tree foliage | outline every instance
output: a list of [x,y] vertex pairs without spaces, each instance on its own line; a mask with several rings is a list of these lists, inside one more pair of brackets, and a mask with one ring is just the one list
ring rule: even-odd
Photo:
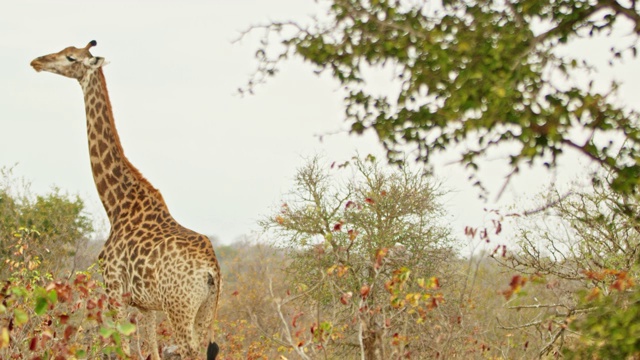
[[[580,39],[632,32],[622,46],[611,46],[610,61],[614,62],[625,56],[635,56],[640,24],[640,15],[635,1],[535,0],[496,1],[492,0],[449,0],[438,3],[423,1],[385,0],[326,0],[327,13],[313,18],[310,25],[292,21],[255,26],[266,30],[265,38],[256,54],[260,65],[250,87],[275,74],[281,61],[288,56],[296,55],[313,64],[321,71],[329,72],[345,89],[345,119],[356,134],[372,128],[388,152],[389,160],[398,162],[405,159],[405,149],[413,152],[417,160],[428,162],[433,154],[456,147],[462,165],[477,172],[479,157],[498,147],[509,152],[509,166],[514,173],[525,163],[543,162],[548,166],[555,166],[557,157],[568,149],[574,149],[613,172],[615,191],[630,192],[637,183],[640,166],[636,160],[640,155],[640,126],[637,112],[619,105],[614,99],[618,84],[612,83],[607,91],[596,91],[592,64],[557,50]],[[366,70],[386,67],[393,70],[398,91],[380,95],[367,84]],[[575,80],[579,77],[588,86],[579,86]]]
[[[292,293],[279,303],[296,301],[299,315],[310,314],[306,317],[294,320],[294,324],[308,323],[311,332],[300,338],[292,337],[290,329],[286,339],[319,354],[329,351],[333,356],[344,357],[362,356],[368,359],[400,358],[414,352],[426,354],[429,346],[424,336],[417,336],[418,332],[426,333],[429,311],[438,307],[442,300],[438,275],[446,261],[455,257],[450,230],[441,223],[444,212],[439,201],[439,190],[431,179],[405,169],[392,172],[384,171],[371,156],[364,160],[356,157],[350,163],[329,167],[314,159],[297,173],[293,191],[278,212],[263,222],[277,245],[285,249],[290,262],[285,269]],[[347,168],[354,172],[342,183],[337,179]]]
[[65,269],[70,270],[69,261],[75,255],[79,248],[85,245],[93,231],[93,223],[91,217],[86,213],[83,200],[78,196],[73,196],[66,194],[55,188],[49,193],[44,195],[33,195],[29,190],[28,185],[12,176],[10,169],[0,169],[0,236],[0,272],[6,265],[5,261],[11,254],[11,246],[17,237],[21,237],[24,231],[18,231],[22,229],[28,231],[30,241],[24,245],[30,247],[29,253],[44,261],[41,270],[56,272]]
[[[584,302],[591,306],[592,310],[587,316],[578,319],[571,324],[571,330],[576,330],[580,332],[582,342],[575,344],[570,344],[563,352],[568,359],[583,359],[588,358],[611,359],[620,359],[637,358],[640,353],[640,292],[636,289],[630,291],[626,286],[617,285],[615,291],[607,296],[600,295],[592,296]],[[631,279],[624,276],[625,284],[630,286]]]

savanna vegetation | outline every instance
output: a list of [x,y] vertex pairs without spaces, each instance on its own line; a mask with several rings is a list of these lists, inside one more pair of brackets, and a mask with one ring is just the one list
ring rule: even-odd
[[[286,21],[256,26],[246,33],[263,29],[264,38],[257,53],[259,67],[246,91],[275,74],[288,57],[300,57],[339,82],[345,94],[345,118],[354,133],[375,131],[394,166],[365,155],[339,164],[314,158],[301,166],[280,206],[264,214],[260,237],[229,245],[216,244],[225,282],[218,320],[218,338],[223,359],[551,359],[630,359],[640,357],[640,293],[636,287],[639,269],[640,225],[638,187],[640,168],[638,112],[616,100],[616,82],[604,88],[594,83],[594,65],[560,50],[569,43],[597,38],[611,41],[610,63],[635,58],[640,22],[636,1],[526,0],[502,1],[483,0],[430,2],[391,0],[323,0],[326,12],[305,22]],[[136,345],[128,357],[121,348],[122,341],[137,342],[135,311],[124,323],[114,323],[95,262],[100,242],[94,239],[92,216],[85,211],[82,199],[55,189],[44,195],[34,195],[5,169],[0,184],[0,359],[136,358]],[[517,212],[494,211],[487,226],[465,228],[466,238],[455,238],[443,207],[445,187],[412,162],[429,167],[434,156],[443,151],[453,151],[484,195],[480,162],[488,152],[502,151],[512,178],[526,163],[554,167],[569,150],[594,162],[590,186],[562,192],[553,189],[539,196],[539,203]],[[395,74],[388,94],[369,89],[367,74],[378,69]],[[516,243],[509,246],[491,241],[507,226],[514,230]],[[470,243],[490,244],[487,251],[463,254],[459,249]],[[158,330],[161,347],[171,344],[171,334],[161,321]]]
[[[219,309],[218,338],[225,359],[360,359],[451,358],[501,359],[522,358],[629,358],[637,354],[637,260],[638,236],[634,197],[613,192],[604,179],[587,192],[573,192],[568,195],[546,194],[540,200],[544,210],[526,214],[509,224],[519,229],[517,250],[501,246],[462,257],[459,248],[467,242],[485,242],[499,232],[507,215],[496,217],[487,228],[467,228],[465,240],[453,237],[441,203],[444,187],[428,175],[401,168],[389,167],[369,156],[338,164],[312,159],[297,171],[292,189],[279,206],[261,220],[264,231],[259,238],[216,247],[225,278],[225,292]],[[48,237],[26,218],[2,219],[16,230],[3,229],[7,252],[2,259],[4,275],[0,313],[0,355],[4,358],[94,358],[108,354],[125,359],[121,341],[134,343],[131,357],[136,358],[136,311],[123,323],[114,323],[94,260],[101,242],[89,240],[91,217],[84,211],[81,199],[55,191],[43,197],[5,192],[2,199],[27,215],[32,205],[55,197],[55,204],[75,204],[75,217],[57,216],[51,224],[81,235],[61,254],[46,250]],[[162,320],[158,328],[161,348],[171,344],[171,334]]]

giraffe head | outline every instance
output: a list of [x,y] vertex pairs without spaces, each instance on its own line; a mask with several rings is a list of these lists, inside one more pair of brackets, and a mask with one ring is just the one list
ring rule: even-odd
[[30,65],[37,71],[46,71],[72,78],[80,80],[88,73],[90,73],[101,67],[105,62],[103,57],[95,57],[90,53],[89,49],[98,44],[94,39],[83,48],[67,47],[59,52],[46,55],[37,58],[32,61]]

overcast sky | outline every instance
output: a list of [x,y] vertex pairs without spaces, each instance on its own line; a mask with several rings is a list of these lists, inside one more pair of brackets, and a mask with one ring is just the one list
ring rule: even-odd
[[[202,233],[216,236],[226,243],[257,229],[256,220],[270,213],[290,187],[296,169],[303,165],[304,159],[320,153],[328,162],[347,160],[356,153],[382,155],[382,150],[373,136],[350,136],[344,131],[319,141],[317,135],[344,130],[341,96],[338,85],[328,77],[314,75],[312,67],[295,60],[284,63],[278,76],[259,88],[254,96],[240,97],[236,89],[245,84],[254,69],[255,37],[233,44],[240,31],[251,25],[274,20],[304,20],[317,12],[317,4],[312,0],[138,1],[21,1],[0,2],[0,167],[17,164],[14,173],[31,181],[34,192],[43,193],[55,186],[84,198],[94,217],[105,219],[89,169],[83,98],[77,81],[46,73],[36,73],[28,64],[33,58],[72,46],[81,47],[94,38],[98,43],[91,53],[107,58],[105,73],[119,133],[127,157],[163,195],[175,218],[184,225]],[[450,222],[458,235],[466,225],[478,224],[483,218],[483,208],[497,206],[477,201],[477,192],[466,183],[467,174],[453,166],[437,166],[437,174],[452,192],[445,200]],[[628,60],[620,66],[602,71],[603,79],[625,80],[620,100],[632,104],[637,101],[640,81],[639,61]],[[503,204],[532,197],[551,181],[553,173],[525,172],[508,189],[502,200]],[[483,176],[495,192],[506,172],[497,157],[485,165]],[[600,48],[578,44],[569,51],[604,59],[609,45],[604,42]],[[563,162],[563,171],[556,176],[562,179],[575,178],[587,163],[574,160]]]

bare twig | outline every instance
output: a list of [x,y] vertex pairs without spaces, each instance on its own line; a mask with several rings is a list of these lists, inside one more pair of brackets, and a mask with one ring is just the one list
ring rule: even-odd
[[[283,314],[282,309],[282,305],[287,302],[291,301],[291,298],[285,302],[282,300],[276,298],[273,291],[272,283],[272,279],[273,278],[269,277],[269,288],[270,294],[276,306],[276,310],[283,325],[283,329],[285,334],[286,340],[288,341],[289,345],[296,353],[301,359],[311,360],[311,358],[305,354],[303,350],[293,342],[293,339],[287,322]],[[293,298],[301,296],[301,295]]]
[[546,354],[551,350],[553,345],[557,340],[564,332],[566,328],[564,327],[560,327],[560,328],[554,335],[550,341],[540,350],[539,355],[541,357]]
[[525,328],[539,325],[543,323],[543,320],[541,320],[535,321],[520,325],[514,326],[506,326],[501,324],[500,320],[496,316],[496,320],[498,324],[498,327],[505,330],[513,330]]
[[537,208],[525,211],[520,214],[518,213],[510,213],[505,215],[506,217],[529,216],[542,212],[551,208],[565,200],[568,197],[574,194],[574,191],[568,191],[557,199],[551,202],[545,204]]
[[525,305],[507,306],[507,309],[514,309],[518,310],[523,309],[529,309],[548,308],[552,308],[563,307],[568,309],[567,305],[561,304],[536,304],[532,305]]

